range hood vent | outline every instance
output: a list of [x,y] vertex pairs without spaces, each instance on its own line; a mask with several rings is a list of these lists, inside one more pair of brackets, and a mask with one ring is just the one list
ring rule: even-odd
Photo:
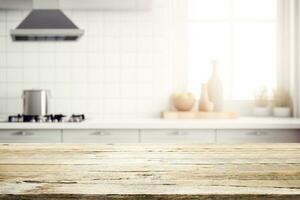
[[[56,4],[56,8],[64,10],[78,10],[111,11],[117,11],[115,10],[124,11],[147,11],[151,10],[152,6],[152,0],[0,0],[0,9],[16,10],[39,9],[40,7],[35,5],[48,5],[47,4],[51,5]],[[50,7],[46,6],[45,9],[50,9]]]
[[21,23],[16,29],[11,30],[11,36],[14,41],[76,41],[84,34],[84,30],[78,28],[61,10],[57,9],[34,9],[30,13]]

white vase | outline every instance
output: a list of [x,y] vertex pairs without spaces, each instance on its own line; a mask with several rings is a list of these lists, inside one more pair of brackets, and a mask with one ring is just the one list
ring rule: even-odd
[[291,109],[288,107],[274,107],[273,110],[273,116],[276,117],[282,117],[284,118],[291,117]]
[[199,103],[199,111],[206,112],[212,112],[213,110],[214,105],[213,104],[209,99],[208,94],[207,88],[207,84],[202,84],[201,95]]
[[271,112],[270,114],[270,108],[268,107],[254,107],[253,110],[253,115],[259,117],[266,117],[270,116]]
[[217,62],[213,60],[212,65],[212,74],[207,84],[208,90],[208,95],[211,102],[213,103],[214,107],[213,111],[218,112],[222,111],[223,109],[223,89],[221,80],[219,77]]

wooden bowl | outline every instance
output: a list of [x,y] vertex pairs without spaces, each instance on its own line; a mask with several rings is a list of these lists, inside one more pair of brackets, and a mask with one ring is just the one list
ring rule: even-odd
[[189,93],[176,93],[172,95],[172,101],[173,105],[176,109],[178,111],[190,111],[193,107],[195,103],[195,98],[193,94]]

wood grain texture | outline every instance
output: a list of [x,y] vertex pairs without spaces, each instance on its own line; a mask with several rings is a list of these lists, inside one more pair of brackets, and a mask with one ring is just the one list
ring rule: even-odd
[[0,199],[99,199],[103,200],[118,199],[134,200],[139,199],[172,199],[176,200],[189,199],[294,199],[300,199],[300,144],[270,144],[248,145],[121,145],[93,145],[21,144],[0,144]]

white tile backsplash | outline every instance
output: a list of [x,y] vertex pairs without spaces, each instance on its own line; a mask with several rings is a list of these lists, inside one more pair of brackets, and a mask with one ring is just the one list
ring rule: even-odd
[[123,66],[121,70],[121,82],[124,83],[133,83],[137,82],[138,78],[137,75],[138,77],[138,68],[134,67],[129,67]]
[[4,12],[0,12],[0,22],[6,22],[6,13]]
[[5,52],[6,50],[6,37],[4,36],[0,36],[0,52]]
[[120,81],[121,75],[121,69],[118,67],[105,67],[104,70],[103,75],[104,73],[104,82],[107,83],[116,83]]
[[7,61],[6,63],[7,59],[7,58],[5,54],[3,53],[1,53],[0,60],[0,68],[4,68],[7,67]]
[[6,74],[6,70],[5,69],[1,69],[0,67],[0,82],[6,82],[7,78]]
[[74,83],[74,81],[71,85],[70,83],[71,91],[71,97],[74,99],[85,99],[85,98],[87,94],[87,84],[79,82]]
[[103,48],[104,53],[111,53],[118,54],[116,53],[120,52],[120,38],[118,37],[104,37],[103,46],[104,44],[104,50]]
[[87,112],[93,115],[97,116],[97,115],[100,111],[101,104],[102,104],[101,100],[95,99],[90,99],[92,100],[88,100],[87,103]]
[[56,78],[55,80],[55,69],[51,68],[41,68],[40,71],[40,75],[39,73],[40,78],[40,82],[43,83],[47,83],[51,84],[55,82]]
[[106,83],[105,85],[104,83],[103,90],[103,97],[106,98],[112,98],[119,99],[121,96],[120,84],[116,83]]
[[40,72],[38,68],[27,68],[27,69],[23,71],[23,81],[27,83],[38,83],[40,78]]
[[[72,83],[83,84],[85,84],[87,81],[87,68],[85,67],[86,68],[79,67],[75,67],[70,70],[71,72],[71,79]],[[59,73],[59,70],[58,71]]]
[[5,101],[7,99],[5,99],[7,96],[7,84],[6,83],[2,83],[1,85],[0,83],[0,98],[4,98],[1,100]]
[[47,52],[41,52],[43,53],[39,53],[39,65],[42,69],[43,67],[52,69],[54,68],[53,65],[57,65],[56,58],[56,54],[54,52],[50,52],[46,53]]
[[21,67],[23,64],[23,54],[21,53],[7,53],[7,62],[6,60],[7,64],[7,67]]
[[6,36],[7,34],[6,22],[4,21],[0,21],[0,36]]
[[6,94],[8,98],[15,98],[20,99],[22,95],[23,85],[24,84],[18,83],[9,83],[11,84],[7,84],[7,92]]
[[132,115],[136,114],[137,110],[137,104],[138,100],[136,99],[125,99],[122,101],[122,105],[123,104],[127,106],[122,106],[121,111],[121,113],[123,116],[129,114],[127,115]]
[[23,12],[15,11],[11,11],[6,13],[6,17],[7,21],[17,21],[17,22],[21,20],[23,20],[24,14]]
[[108,99],[104,99],[104,106],[103,110],[104,114],[108,115],[108,116],[120,114],[120,111],[122,107],[121,103],[122,101],[118,99],[112,98],[106,98]]
[[136,99],[137,97],[137,93],[138,85],[133,83],[132,84],[124,83],[121,86],[121,95],[122,99],[130,99],[128,98]]
[[136,55],[137,51],[137,37],[122,37],[120,43],[121,43],[120,45],[120,49],[121,53],[135,53]]
[[53,92],[52,93],[53,98],[63,98],[71,100],[69,101],[73,100],[73,99],[71,95],[72,93],[71,91],[72,87],[71,89],[71,84],[67,83],[59,83],[55,84],[55,87]]
[[19,112],[22,108],[22,100],[20,99],[10,99],[8,100],[7,101],[7,112],[8,110],[11,114],[15,114],[19,113]]
[[50,111],[54,113],[85,113],[89,116],[102,118],[109,117],[113,118],[124,117],[159,117],[159,112],[165,109],[168,102],[168,97],[174,87],[172,71],[176,59],[172,57],[172,43],[170,35],[172,29],[171,24],[172,0],[154,0],[152,11],[66,11],[67,15],[81,28],[85,29],[85,35],[77,42],[32,42],[20,43],[12,42],[9,34],[9,30],[16,27],[29,11],[0,11],[0,116],[4,116],[22,112],[22,104],[21,95],[23,89],[40,88],[51,90],[51,104]]
[[104,95],[104,84],[100,83],[91,83],[87,85],[87,96],[88,96],[90,100],[99,100],[99,101],[104,97],[103,93]]
[[39,54],[33,53],[24,53],[23,56],[24,54],[23,59],[23,66],[27,68],[39,67],[40,64],[39,59]]
[[13,83],[18,82],[22,82],[23,80],[23,69],[21,68],[10,68],[8,69],[7,70],[7,81],[8,83],[12,82]]
[[46,43],[40,43],[39,46],[39,51],[42,52],[55,52],[56,44],[57,43],[53,42],[50,41]]

